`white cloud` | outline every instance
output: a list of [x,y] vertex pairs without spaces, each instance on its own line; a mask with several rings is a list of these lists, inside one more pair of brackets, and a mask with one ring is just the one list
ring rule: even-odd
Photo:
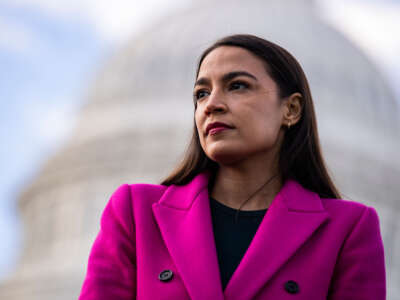
[[338,0],[334,1],[326,0],[321,0],[317,2],[319,3],[324,18],[326,19],[342,32],[350,39],[360,46],[373,60],[383,65],[387,68],[396,68],[400,69],[400,58],[398,54],[400,53],[400,20],[400,2],[371,1],[351,0]]
[[87,23],[92,26],[97,33],[102,39],[109,40],[113,42],[120,42],[125,40],[141,30],[146,26],[153,24],[156,19],[165,14],[178,8],[189,1],[179,0],[171,0],[167,1],[153,0],[140,1],[136,0],[115,0],[111,2],[106,0],[5,0],[2,1],[8,5],[21,8],[35,9],[50,17],[66,20],[73,20]]
[[[101,38],[115,42],[122,41],[139,32],[145,26],[151,25],[157,18],[194,1],[174,0],[165,1],[155,0],[140,1],[136,0],[115,0],[111,2],[106,0],[2,0],[3,4],[15,7],[33,9],[51,17],[66,20],[75,20],[90,24]],[[336,26],[373,55],[397,56],[400,45],[400,40],[395,37],[400,36],[400,3],[396,1],[337,0],[316,0],[324,17],[331,21]]]
[[7,52],[25,54],[32,53],[35,51],[39,51],[45,47],[45,45],[38,34],[25,25],[14,20],[3,17],[5,16],[0,16],[0,49],[7,51]]
[[[26,8],[36,10],[52,18],[68,21],[78,21],[91,27],[101,39],[115,43],[123,42],[141,31],[147,26],[151,26],[158,18],[186,5],[190,5],[194,1],[174,0],[165,1],[155,0],[140,1],[136,0],[115,0],[111,2],[106,0],[2,0],[3,4],[20,8]],[[359,45],[370,56],[381,65],[390,66],[394,64],[400,68],[400,61],[397,57],[400,52],[400,39],[396,38],[400,35],[400,3],[396,1],[336,0],[317,0],[317,5],[321,8],[320,13],[337,28],[345,33],[348,37]],[[15,40],[10,42],[10,47],[22,49],[26,48],[28,44],[33,42],[32,37],[26,29],[14,27],[15,29],[8,27],[10,30],[7,36],[15,36]],[[0,25],[0,34],[8,30],[2,30]],[[2,38],[3,44],[6,39]]]

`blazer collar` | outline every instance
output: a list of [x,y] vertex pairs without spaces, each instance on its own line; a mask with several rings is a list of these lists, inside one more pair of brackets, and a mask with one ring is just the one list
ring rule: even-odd
[[225,291],[222,290],[209,203],[208,182],[210,174],[206,172],[198,175],[191,182],[184,186],[169,186],[158,202],[153,204],[153,213],[165,243],[187,289],[191,299],[205,299],[228,300],[252,299],[280,268],[312,234],[316,230],[327,220],[329,215],[325,210],[318,195],[304,188],[293,180],[286,181],[281,190],[274,199],[262,221],[249,247],[226,287]]

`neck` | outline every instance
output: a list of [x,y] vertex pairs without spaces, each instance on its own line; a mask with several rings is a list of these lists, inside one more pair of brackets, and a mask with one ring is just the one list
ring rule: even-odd
[[264,159],[261,162],[258,158],[251,160],[247,160],[238,164],[226,166],[220,165],[215,177],[214,183],[211,190],[211,196],[218,201],[232,208],[244,210],[256,210],[268,208],[275,196],[280,190],[282,186],[282,181],[279,173],[276,159],[272,160]]

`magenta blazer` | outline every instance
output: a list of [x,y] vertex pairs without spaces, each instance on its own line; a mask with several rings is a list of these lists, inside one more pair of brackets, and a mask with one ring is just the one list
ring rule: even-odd
[[86,275],[79,300],[156,299],[232,300],[267,299],[314,300],[318,299],[357,300],[384,300],[386,292],[384,254],[377,213],[373,208],[351,201],[321,198],[294,181],[288,180],[276,196],[261,223],[248,249],[225,289],[221,286],[209,204],[207,173],[201,173],[185,186],[169,186],[142,184],[123,185],[114,192],[102,215],[100,231],[90,253]]

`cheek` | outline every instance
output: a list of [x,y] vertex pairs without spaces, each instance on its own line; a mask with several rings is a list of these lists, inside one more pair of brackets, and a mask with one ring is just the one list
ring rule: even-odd
[[200,136],[200,132],[199,128],[201,128],[201,126],[198,114],[197,115],[197,111],[195,111],[194,118],[196,129],[198,133],[199,137]]
[[202,122],[202,121],[199,116],[197,111],[196,109],[194,117],[195,121],[196,128],[200,142],[201,145],[204,150],[204,144],[203,146],[204,139],[203,134],[201,128],[203,127]]
[[246,135],[252,140],[256,142],[257,141],[261,143],[274,143],[277,138],[281,128],[281,119],[279,111],[261,111],[261,110],[252,116],[254,117],[248,120],[249,126],[251,123],[251,126],[246,127]]

